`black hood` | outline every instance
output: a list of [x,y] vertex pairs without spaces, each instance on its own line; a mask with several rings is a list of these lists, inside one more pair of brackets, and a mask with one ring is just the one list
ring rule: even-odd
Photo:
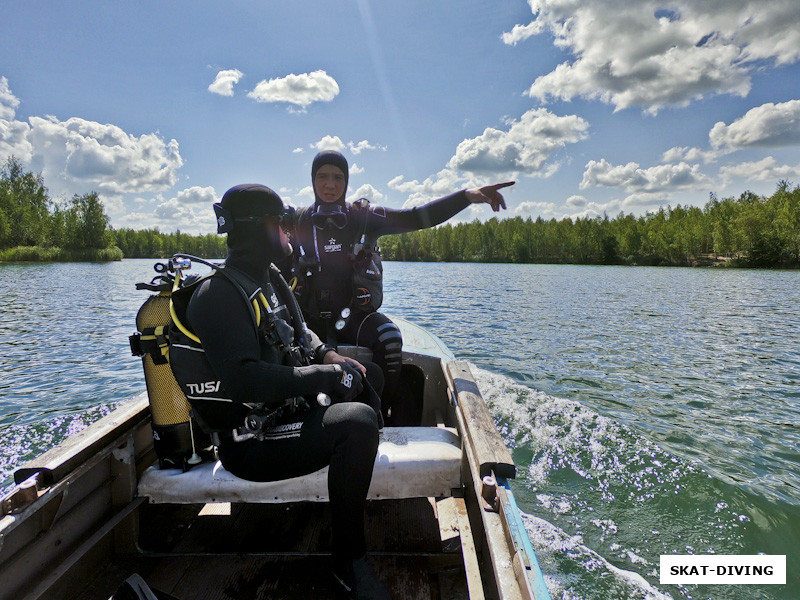
[[285,211],[285,206],[277,193],[265,186],[258,184],[244,184],[233,187],[225,193],[219,205],[214,205],[218,218],[222,215],[229,220],[227,243],[229,250],[227,262],[239,267],[256,277],[261,277],[270,263],[285,256],[285,251],[280,240],[280,226],[276,220],[264,221],[269,217],[280,217]]
[[332,150],[320,151],[315,157],[312,163],[312,187],[315,197],[315,205],[324,204],[317,195],[314,183],[317,172],[323,165],[332,165],[338,167],[344,174],[345,188],[341,199],[335,203],[344,206],[349,180],[349,166],[347,160],[340,152]]

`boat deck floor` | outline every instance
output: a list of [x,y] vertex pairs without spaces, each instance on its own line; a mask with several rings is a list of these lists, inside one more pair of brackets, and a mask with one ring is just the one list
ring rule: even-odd
[[[134,572],[139,573],[151,587],[181,600],[266,600],[341,597],[330,573],[330,516],[328,503],[281,504],[143,505],[140,512],[140,553],[114,557],[105,570],[83,586],[73,598],[108,600],[121,581]],[[454,499],[422,499],[370,501],[366,513],[367,541],[372,565],[397,599],[454,600],[468,597],[458,526],[458,501]]]

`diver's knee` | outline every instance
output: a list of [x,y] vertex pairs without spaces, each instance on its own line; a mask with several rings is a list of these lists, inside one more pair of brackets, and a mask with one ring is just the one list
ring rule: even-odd
[[376,440],[378,435],[378,422],[376,413],[369,405],[359,402],[346,402],[332,405],[327,409],[323,422],[325,426],[339,431],[348,435],[357,435],[370,437],[374,434]]

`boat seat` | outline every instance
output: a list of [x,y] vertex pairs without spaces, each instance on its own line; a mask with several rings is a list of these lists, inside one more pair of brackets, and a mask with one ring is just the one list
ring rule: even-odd
[[[421,497],[447,497],[452,495],[452,489],[461,487],[461,451],[460,440],[454,428],[426,427],[385,427],[381,433],[368,499],[395,499]],[[327,476],[328,467],[301,477],[271,482],[254,482],[241,479],[228,472],[219,461],[203,463],[185,472],[178,469],[160,469],[156,463],[145,470],[138,483],[138,496],[149,498],[150,503],[168,503],[185,504],[222,502],[249,503],[326,502],[328,498]]]
[[373,360],[373,351],[368,347],[358,345],[346,344],[338,344],[336,349],[339,354],[364,362]]

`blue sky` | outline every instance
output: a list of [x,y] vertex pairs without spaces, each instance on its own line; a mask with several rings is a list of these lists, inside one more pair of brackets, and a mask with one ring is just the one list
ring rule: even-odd
[[[0,5],[0,161],[13,154],[29,169],[42,174],[53,199],[97,191],[114,226],[203,233],[215,231],[211,205],[233,184],[263,182],[297,207],[311,202],[310,163],[318,149],[340,149],[351,163],[349,198],[365,197],[389,207],[413,206],[465,187],[515,178],[519,183],[507,192],[508,216],[556,218],[644,212],[668,205],[705,205],[711,192],[722,198],[748,191],[770,196],[780,179],[800,184],[800,3],[795,0],[492,0],[375,2],[366,0],[284,2],[176,0],[168,2],[36,1],[7,0]],[[461,212],[458,221],[493,216],[485,206]]]

